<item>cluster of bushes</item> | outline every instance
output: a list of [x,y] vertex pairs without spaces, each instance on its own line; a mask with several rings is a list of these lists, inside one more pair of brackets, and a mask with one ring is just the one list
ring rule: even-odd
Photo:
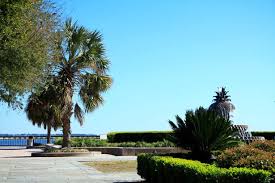
[[156,156],[149,154],[142,154],[138,156],[138,174],[148,182],[169,183],[178,183],[182,182],[189,183],[210,183],[214,182],[219,183],[269,183],[271,180],[271,174],[269,171],[253,169],[254,168],[220,168],[214,165],[206,164],[197,161],[161,156]]
[[[234,109],[234,105],[230,103],[230,96],[226,94],[229,92],[223,88],[216,93],[213,105],[208,108],[199,107],[195,110],[188,110],[185,115],[185,120],[176,115],[176,122],[168,121],[173,131],[169,135],[174,143],[178,146],[183,148],[187,148],[191,150],[190,154],[171,156],[168,155],[164,156],[148,154],[143,154],[138,156],[138,174],[148,182],[169,183],[178,183],[182,182],[189,183],[210,183],[214,182],[219,183],[275,183],[275,141],[257,141],[248,145],[241,142],[236,138],[238,134],[238,130],[232,127],[232,122],[230,119],[230,112]],[[111,141],[128,141],[136,138],[141,139],[143,134],[139,138],[137,134],[121,133],[123,134],[115,133],[108,136]],[[275,133],[271,132],[252,132],[253,136],[263,136],[267,139],[274,139]],[[214,152],[220,153],[215,162],[213,156]],[[212,164],[202,163],[205,162]]]
[[262,136],[266,138],[264,139],[271,140],[275,140],[275,131],[253,131],[251,132],[252,136]]
[[46,149],[45,152],[48,153],[54,152],[56,153],[60,153],[63,152],[61,153],[66,152],[90,152],[88,150],[84,149],[79,149],[65,148],[59,149],[49,148],[51,149]]
[[219,167],[226,167],[224,168],[233,167],[247,167],[266,170],[272,172],[273,181],[275,181],[275,141],[256,141],[249,144],[227,149],[222,152],[217,158],[216,162]]
[[169,131],[149,131],[147,132],[112,132],[107,134],[107,138],[109,142],[115,143],[122,142],[136,142],[141,141],[150,143],[152,142],[156,142],[170,139],[173,132]]
[[[149,142],[136,141],[138,142],[128,142],[114,143],[110,143],[106,140],[101,140],[93,138],[71,138],[71,142],[70,142],[72,147],[174,147],[175,145],[175,144],[167,140],[160,141],[148,143]],[[55,144],[61,145],[62,143],[62,138],[57,138],[55,142]]]
[[[203,183],[213,182],[222,183],[275,183],[275,141],[256,141],[248,145],[240,142],[236,138],[237,131],[231,128],[232,121],[221,117],[215,112],[200,107],[194,111],[186,111],[185,120],[176,115],[176,123],[169,121],[173,130],[172,139],[179,147],[188,148],[191,150],[191,154],[177,158],[169,156],[159,156],[147,154],[138,156],[138,174],[149,182],[168,183],[175,183],[179,182],[194,183],[198,182]],[[213,162],[213,152],[221,152],[214,163]],[[212,164],[206,164],[201,162],[212,163]]]

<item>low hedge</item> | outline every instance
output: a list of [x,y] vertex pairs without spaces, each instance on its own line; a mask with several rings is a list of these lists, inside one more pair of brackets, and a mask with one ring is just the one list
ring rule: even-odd
[[252,136],[262,136],[266,138],[264,139],[271,140],[275,140],[275,131],[253,131],[251,132]]
[[[160,141],[148,143],[149,142],[144,142],[140,141],[136,142],[128,142],[114,143],[110,143],[106,140],[101,140],[93,138],[83,137],[72,137],[70,143],[71,147],[175,147],[175,144],[167,140]],[[56,138],[55,143],[57,145],[62,145],[62,138],[58,137],[60,138]]]
[[137,159],[138,163],[138,174],[148,182],[169,183],[214,183],[212,182],[219,183],[270,183],[271,179],[271,173],[267,171],[263,170],[259,170],[250,168],[228,168],[230,169],[216,167],[215,165],[211,165],[202,163],[198,161],[189,160],[169,157],[165,156],[156,156],[149,154],[140,154]]
[[112,132],[107,134],[107,137],[108,141],[113,143],[116,142],[135,142],[139,141],[148,142],[154,142],[168,140],[172,137],[170,136],[174,133],[171,131],[150,131],[146,132]]

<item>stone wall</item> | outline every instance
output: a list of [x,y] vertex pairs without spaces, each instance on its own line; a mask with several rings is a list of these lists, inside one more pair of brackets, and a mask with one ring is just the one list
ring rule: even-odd
[[179,148],[171,147],[158,147],[154,148],[140,147],[82,147],[89,150],[90,151],[101,151],[102,154],[109,154],[119,156],[135,156],[141,153],[154,153],[158,154],[177,153],[186,153],[187,151],[183,149]]

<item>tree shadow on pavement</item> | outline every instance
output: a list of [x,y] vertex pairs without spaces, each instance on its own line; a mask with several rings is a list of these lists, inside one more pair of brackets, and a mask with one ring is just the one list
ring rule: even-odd
[[115,183],[146,183],[146,181],[126,181],[128,182],[124,181],[122,182],[112,182]]

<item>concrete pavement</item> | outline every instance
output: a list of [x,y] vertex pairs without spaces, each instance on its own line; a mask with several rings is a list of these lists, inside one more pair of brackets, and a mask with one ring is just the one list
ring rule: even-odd
[[12,150],[0,150],[0,183],[69,183],[104,183],[127,182],[138,182],[142,180],[137,174],[136,172],[116,173],[104,173],[100,172],[95,169],[84,164],[83,162],[92,161],[106,161],[129,160],[136,160],[136,156],[126,156],[98,155],[91,155],[83,157],[30,157],[31,152],[42,151],[38,149],[16,149]]

